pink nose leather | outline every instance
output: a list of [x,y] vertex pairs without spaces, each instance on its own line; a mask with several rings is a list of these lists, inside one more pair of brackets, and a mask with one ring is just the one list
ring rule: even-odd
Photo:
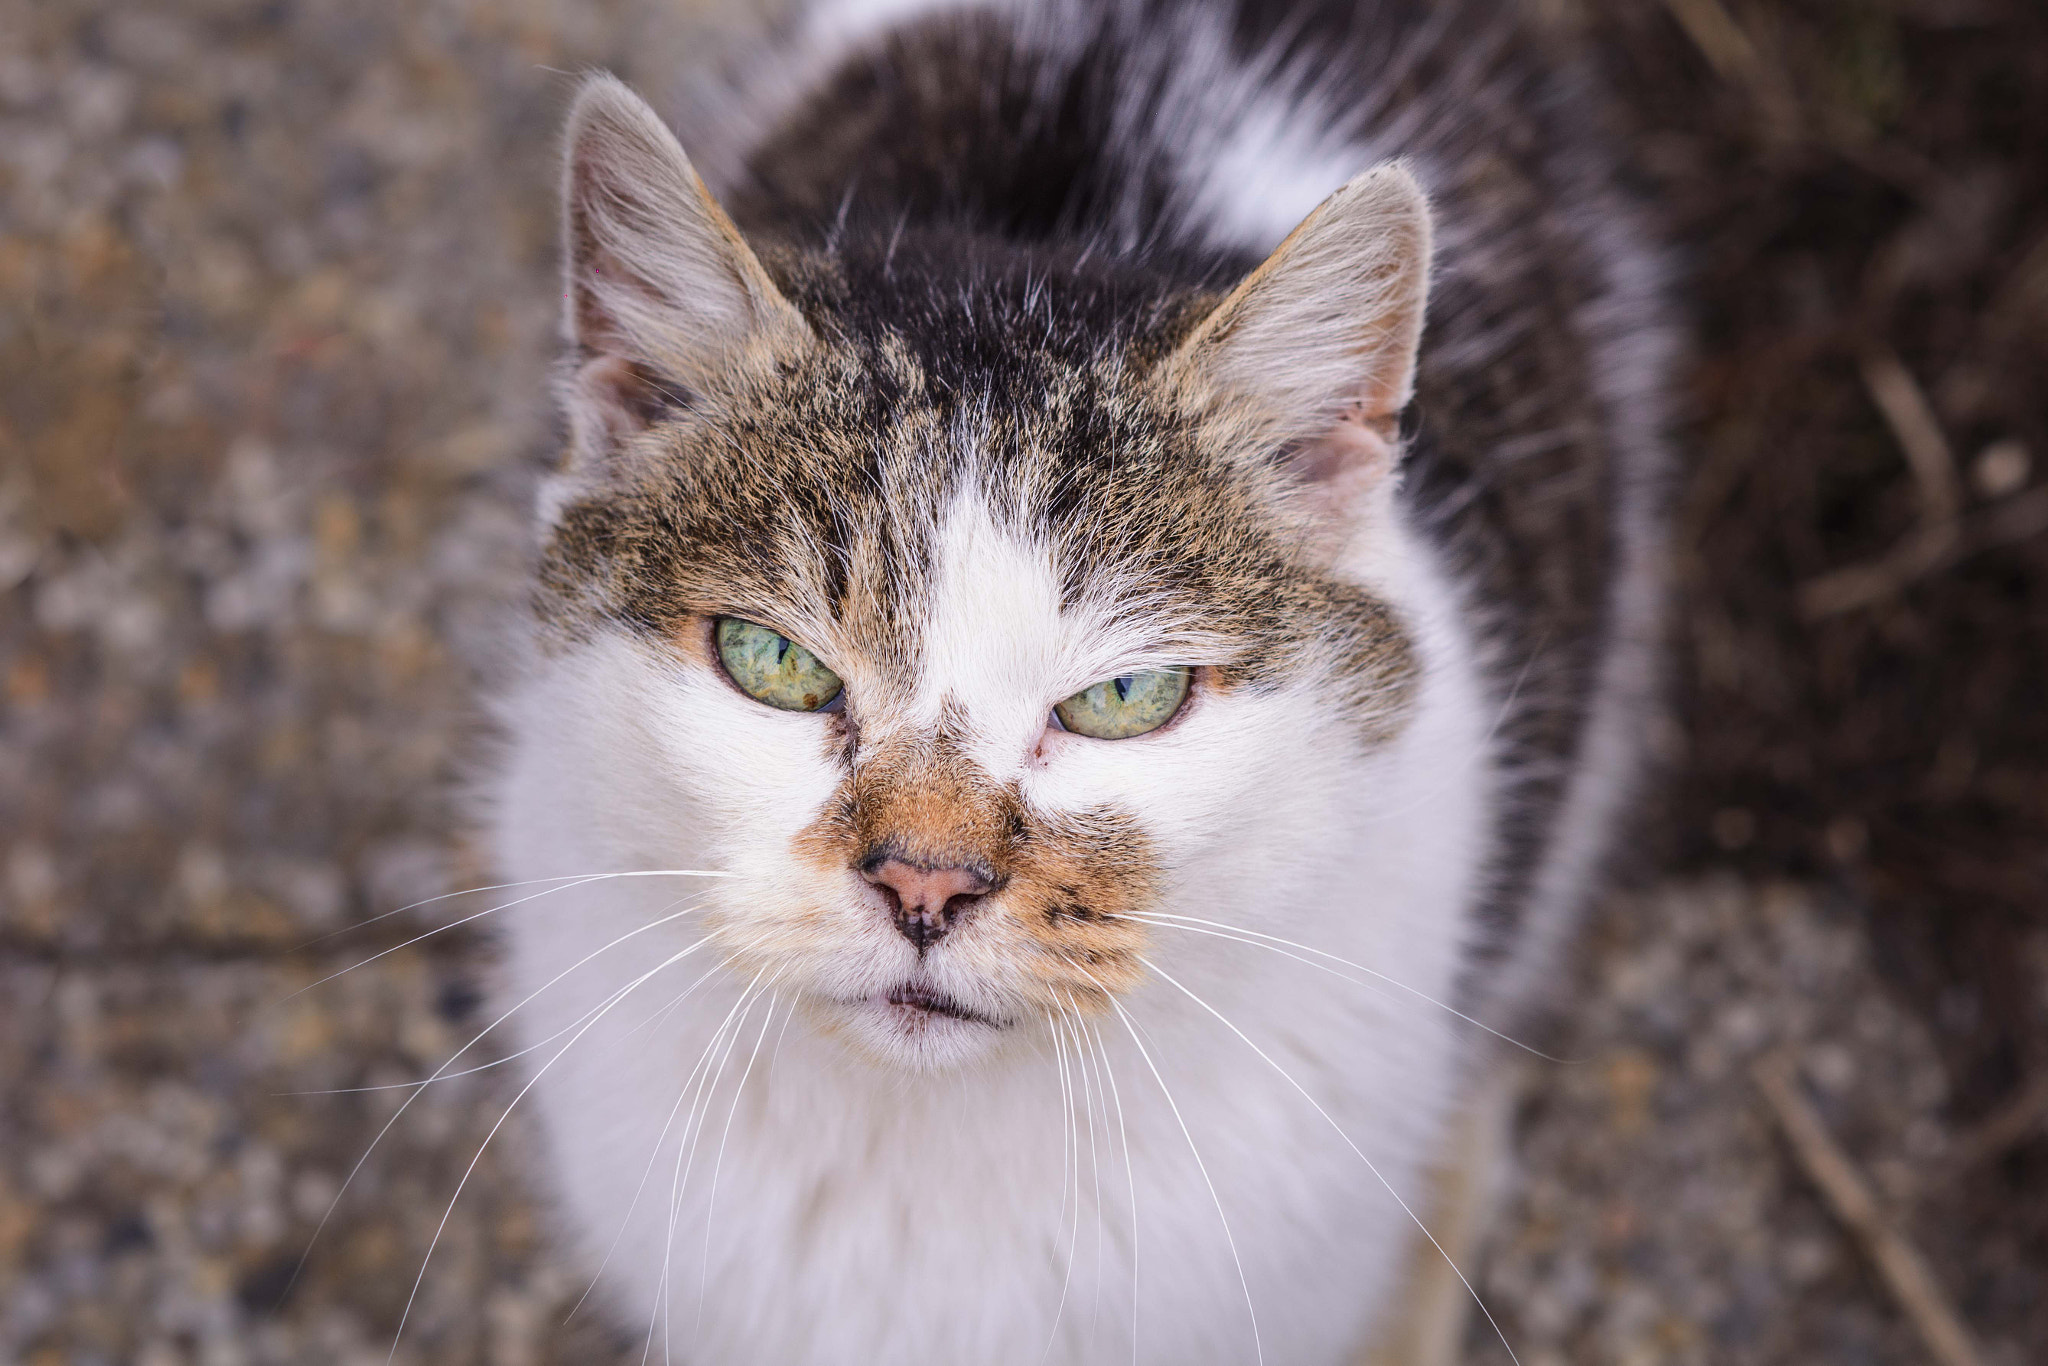
[[860,870],[863,877],[886,892],[898,928],[921,953],[944,936],[968,907],[993,886],[990,879],[972,868],[953,866],[926,867],[891,856]]

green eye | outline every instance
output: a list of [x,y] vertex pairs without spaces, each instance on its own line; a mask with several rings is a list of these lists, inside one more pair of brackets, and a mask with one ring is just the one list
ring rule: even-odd
[[728,675],[744,692],[767,705],[784,710],[813,712],[828,705],[842,692],[842,680],[822,664],[810,650],[765,626],[727,616],[716,621],[715,636],[719,657]]
[[1129,738],[1159,729],[1178,712],[1190,688],[1191,670],[1185,666],[1123,675],[1092,685],[1055,706],[1056,717],[1067,730],[1095,738],[1110,740]]

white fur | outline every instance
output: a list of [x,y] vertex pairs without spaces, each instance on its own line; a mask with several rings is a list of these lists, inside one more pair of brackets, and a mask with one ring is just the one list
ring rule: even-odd
[[[1033,1363],[1126,1360],[1134,1311],[1141,1362],[1252,1361],[1250,1318],[1216,1205],[1149,1067],[1116,1017],[1097,1020],[1134,1158],[1127,1174],[1108,1106],[1093,1100],[1101,1204],[1087,1136],[1067,1150],[1056,1053],[1035,1024],[955,1070],[909,1072],[875,1063],[816,1026],[833,1007],[753,1009],[716,1088],[671,1233],[668,1207],[691,1101],[672,1116],[684,1079],[747,984],[715,966],[716,947],[661,971],[552,1065],[530,1097],[554,1147],[569,1225],[595,1265],[623,1225],[605,1277],[609,1294],[694,1362],[834,1365],[895,1359]],[[968,709],[985,763],[1050,810],[1108,801],[1142,813],[1174,878],[1161,909],[1296,939],[1448,1000],[1459,961],[1460,918],[1489,850],[1487,714],[1451,593],[1416,543],[1380,557],[1379,580],[1413,628],[1425,672],[1415,719],[1393,744],[1363,757],[1311,694],[1213,697],[1153,743],[1072,742],[1036,758],[1031,720],[1080,683],[1147,660],[1060,611],[1043,549],[1008,536],[971,500],[951,512],[920,708],[948,694]],[[506,702],[514,753],[502,786],[497,850],[510,878],[712,864],[742,874],[732,882],[644,879],[576,888],[510,911],[507,1003],[539,992],[514,1023],[544,1062],[598,1003],[700,936],[701,913],[637,935],[550,987],[567,965],[705,893],[737,937],[779,897],[848,902],[850,932],[840,961],[793,965],[783,985],[835,999],[896,956],[901,940],[852,889],[794,886],[784,847],[833,787],[810,716],[774,712],[644,645],[612,635],[539,668]],[[1163,980],[1150,981],[1127,1004],[1205,1162],[1248,1279],[1266,1361],[1298,1366],[1337,1361],[1353,1348],[1411,1230],[1406,1215],[1324,1118],[1248,1046]],[[1306,1088],[1409,1201],[1462,1068],[1456,1021],[1412,996],[1209,935],[1158,929],[1147,956],[1237,1024]],[[766,1022],[772,1026],[736,1105],[732,1096]],[[713,974],[687,1001],[659,1013],[707,968]],[[1135,1181],[1137,1292],[1130,1283]]]
[[1375,162],[1371,150],[1352,140],[1331,135],[1329,120],[1317,121],[1315,107],[1262,90],[1239,104],[1234,121],[1206,161],[1184,165],[1183,174],[1210,241],[1255,253],[1269,252],[1329,195]]

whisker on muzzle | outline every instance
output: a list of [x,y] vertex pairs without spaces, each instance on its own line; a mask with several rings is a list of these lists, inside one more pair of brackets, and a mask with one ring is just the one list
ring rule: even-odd
[[[430,1084],[483,1070],[496,1062],[450,1074],[446,1070],[520,1010],[592,960],[636,936],[695,912],[699,908],[694,904],[629,930],[585,955],[498,1016],[453,1053],[427,1078],[395,1085],[414,1090],[383,1125],[348,1172],[321,1217],[298,1260],[284,1293],[295,1285],[321,1235],[332,1218],[347,1190],[387,1135]],[[576,1027],[588,1014],[530,1049],[523,1049],[498,1062],[508,1061],[538,1048]],[[602,1011],[623,998],[637,983],[628,984],[592,1010]],[[386,1087],[343,1088],[343,1092],[382,1090]],[[684,951],[685,956],[706,942],[701,939]]]
[[1306,1088],[1231,1021],[1198,995],[1156,965],[1146,961],[1146,967],[1183,993],[1198,1006],[1222,1023],[1302,1096],[1331,1127],[1366,1167],[1443,1259],[1483,1314],[1515,1366],[1519,1366],[1519,1360],[1501,1327],[1470,1281],[1421,1218],[1358,1145]]
[[[672,1317],[669,1292],[672,1279],[674,1246],[683,1201],[710,1105],[754,1001],[759,999],[765,968],[751,979],[713,1034],[691,1075],[703,1074],[678,1144],[676,1164],[672,1179],[658,1298],[642,1359],[650,1352],[656,1328],[661,1330],[665,1361],[669,1354]],[[703,1069],[712,1052],[718,1052],[717,1062],[708,1072]]]
[[[1162,927],[1212,935],[1271,951],[1373,990],[1377,982],[1440,1010],[1520,1050],[1546,1061],[1568,1065],[1571,1060],[1558,1058],[1513,1037],[1439,999],[1379,971],[1334,954],[1278,936],[1210,920],[1155,911],[1121,913],[1125,918]],[[1371,977],[1373,982],[1360,982],[1329,965],[1334,964]]]
[[400,951],[475,921],[547,897],[595,883],[629,878],[681,876],[732,877],[732,873],[692,870],[640,870],[532,880],[445,894],[429,898],[378,916],[322,938],[330,938],[428,904],[477,891],[505,889],[545,882],[560,884],[452,921],[382,950],[296,990],[274,1004],[281,1005],[305,993]]
[[[1264,1366],[1263,1343],[1258,1324],[1255,1306],[1240,1254],[1219,1194],[1179,1107],[1129,1013],[1115,995],[1099,983],[1095,983],[1126,1030],[1161,1090],[1183,1134],[1217,1211],[1227,1245],[1236,1268],[1246,1303],[1258,1362]],[[1070,964],[1093,983],[1095,979],[1079,964]]]
[[[717,1044],[718,1035],[714,1033],[713,1039],[701,1053],[698,1061],[679,1087],[677,1097],[656,1137],[628,1207],[597,1268],[582,1293],[564,1317],[564,1323],[572,1319],[595,1290],[626,1232],[660,1154],[662,1147],[700,1072],[704,1068]],[[627,1037],[663,1018],[677,1008],[707,981],[730,966],[737,954],[717,963],[670,1000],[663,1008],[628,1032]],[[743,948],[759,947],[754,943]]]
[[514,1097],[478,1146],[436,1228],[396,1328],[387,1361],[394,1359],[403,1330],[423,1284],[430,1260],[461,1196],[490,1143],[523,1099],[590,1029],[600,1022],[639,986],[686,957],[706,941],[701,941],[670,956],[640,975],[614,995],[613,999],[576,1031],[569,1041],[542,1065]]

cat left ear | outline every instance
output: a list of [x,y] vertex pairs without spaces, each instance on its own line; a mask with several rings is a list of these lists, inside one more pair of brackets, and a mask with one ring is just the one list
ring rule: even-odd
[[1220,419],[1242,441],[1283,452],[1291,469],[1331,514],[1349,522],[1391,497],[1399,452],[1399,415],[1411,397],[1428,292],[1432,230],[1428,201],[1411,172],[1398,162],[1362,173],[1330,196],[1200,323],[1166,362],[1161,375],[1183,408]]
[[563,196],[565,260],[565,333],[579,355],[567,397],[578,456],[599,456],[757,347],[790,348],[812,335],[799,312],[784,298],[733,222],[708,192],[670,130],[642,99],[613,77],[600,74],[585,81],[568,118]]

